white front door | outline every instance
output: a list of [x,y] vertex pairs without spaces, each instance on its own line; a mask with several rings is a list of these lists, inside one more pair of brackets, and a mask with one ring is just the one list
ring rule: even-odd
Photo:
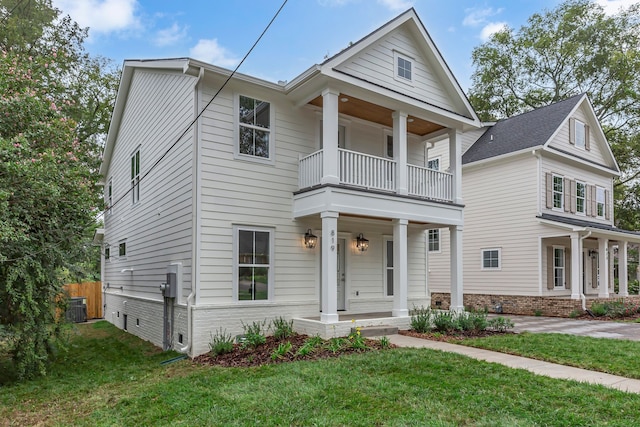
[[345,310],[346,306],[345,302],[346,296],[346,259],[345,255],[346,241],[344,238],[339,238],[337,246],[337,310]]

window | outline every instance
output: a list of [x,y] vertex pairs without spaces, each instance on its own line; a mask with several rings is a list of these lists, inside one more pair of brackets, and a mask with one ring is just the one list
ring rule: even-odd
[[586,125],[578,120],[574,120],[575,130],[575,146],[582,149],[585,149],[586,133],[585,126]]
[[126,242],[120,242],[119,245],[119,257],[126,257],[127,253],[126,244]]
[[561,209],[565,206],[563,204],[564,194],[563,187],[564,181],[563,176],[553,175],[553,209]]
[[385,241],[386,248],[385,257],[385,276],[386,280],[385,287],[385,296],[393,296],[394,292],[394,276],[393,259],[394,255],[393,248],[393,240],[389,239]]
[[113,202],[113,188],[112,179],[109,179],[109,181],[107,187],[107,214],[111,215],[112,211],[111,206],[112,206]]
[[386,142],[385,153],[386,157],[392,159],[394,158],[393,143],[393,136],[391,135],[387,135],[386,138]]
[[138,203],[140,196],[140,149],[138,149],[131,158],[131,181],[132,199],[132,203]]
[[432,230],[428,230],[428,251],[431,252],[439,252],[440,250],[440,236],[439,229],[430,229]]
[[438,171],[440,170],[440,157],[429,160],[428,161],[427,168],[430,169]]
[[258,229],[250,229],[238,228],[236,237],[237,239],[237,271],[236,275],[238,300],[268,300],[272,273],[271,262],[271,232],[266,230]]
[[410,58],[397,52],[394,52],[395,70],[395,78],[400,81],[407,83],[411,83],[413,80],[413,59]]
[[241,95],[239,98],[239,110],[238,114],[239,130],[239,154],[251,156],[266,159],[270,159],[270,142],[271,114],[270,103]]
[[586,184],[582,182],[576,182],[576,212],[581,214],[585,214],[586,210]]
[[599,217],[604,217],[605,215],[605,189],[601,187],[596,187],[596,216]]
[[482,270],[498,270],[501,268],[500,264],[501,252],[500,248],[493,248],[489,249],[482,249]]
[[111,246],[107,245],[104,250],[104,257],[107,262],[110,258],[110,247]]
[[564,284],[565,280],[564,276],[565,274],[565,251],[563,247],[553,247],[553,251],[554,285],[555,288],[564,288]]

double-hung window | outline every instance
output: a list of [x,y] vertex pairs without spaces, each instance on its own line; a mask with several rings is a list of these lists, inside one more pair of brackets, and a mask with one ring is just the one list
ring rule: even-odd
[[564,288],[565,278],[565,251],[563,247],[553,247],[553,269],[554,288]]
[[119,258],[126,258],[127,254],[127,250],[126,241],[123,241],[119,243],[118,254]]
[[131,181],[132,203],[134,204],[138,202],[140,198],[140,148],[131,156]]
[[488,249],[482,249],[482,270],[499,270],[501,267],[500,262],[501,256],[501,252],[500,248],[492,248]]
[[605,189],[602,187],[596,187],[596,216],[599,217],[604,217],[605,215]]
[[236,245],[237,251],[236,266],[236,283],[238,300],[268,300],[272,274],[272,245],[271,238],[272,232],[267,229],[257,229],[250,228],[236,227]]
[[239,129],[238,154],[243,155],[264,159],[271,159],[271,108],[270,103],[250,97],[239,95],[238,121]]
[[561,176],[553,175],[553,209],[563,209],[564,205],[563,206],[564,200],[564,178]]
[[110,246],[108,245],[107,244],[104,248],[104,257],[105,261],[109,261],[110,259]]
[[586,185],[584,182],[576,181],[576,212],[580,214],[586,214]]
[[574,120],[575,130],[575,146],[578,148],[585,149],[586,139],[586,128],[584,123],[578,120]]
[[440,252],[440,230],[438,229],[431,229],[429,230],[428,231],[428,251],[431,252]]
[[106,196],[107,202],[107,213],[109,216],[112,212],[113,196],[113,184],[112,179],[109,179],[107,187],[107,198]]
[[393,246],[393,240],[389,239],[385,239],[385,276],[386,280],[385,287],[385,296],[394,296],[394,268],[393,259],[394,255]]

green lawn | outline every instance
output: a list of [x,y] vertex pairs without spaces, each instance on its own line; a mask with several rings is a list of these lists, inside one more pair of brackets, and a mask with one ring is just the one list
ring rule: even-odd
[[483,338],[465,340],[457,343],[485,349],[498,351],[561,364],[633,378],[640,379],[640,342],[636,341],[585,337],[560,334],[550,334],[526,333],[499,335]]
[[530,373],[470,359],[462,356],[422,349],[396,349],[312,362],[299,362],[245,369],[216,368],[197,366],[186,360],[161,367],[160,362],[175,357],[175,353],[161,353],[154,347],[114,328],[104,321],[93,325],[80,325],[71,343],[71,351],[53,366],[49,377],[20,384],[4,384],[0,389],[0,425],[182,425],[186,426],[209,425],[267,425],[324,426],[335,425],[366,426],[377,425],[494,426],[515,425],[520,426],[635,425],[640,417],[640,396],[594,386],[536,376]]

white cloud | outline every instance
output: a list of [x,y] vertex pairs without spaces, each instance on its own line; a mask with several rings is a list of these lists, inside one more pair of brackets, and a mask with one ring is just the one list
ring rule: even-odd
[[508,28],[508,24],[505,22],[492,22],[494,23],[489,23],[482,28],[480,35],[481,41],[485,42],[494,34],[499,31],[505,28]]
[[174,45],[182,39],[186,38],[188,26],[181,27],[177,24],[175,22],[172,26],[161,30],[157,31],[156,35],[153,41],[154,44],[161,47]]
[[412,7],[414,2],[409,0],[378,0],[378,3],[387,8],[393,11],[403,11]]
[[69,15],[82,27],[89,27],[91,33],[106,33],[125,30],[138,27],[140,24],[135,14],[138,5],[136,0],[53,0],[53,5],[64,13]]
[[640,3],[640,0],[597,0],[597,3],[604,8],[605,13],[611,15],[615,14],[619,12],[621,8],[626,9],[631,5]]
[[496,15],[501,13],[505,9],[501,8],[497,9],[489,8],[481,9],[475,8],[465,9],[466,16],[463,21],[464,26],[476,27],[487,23],[489,18]]
[[232,67],[238,64],[239,59],[233,57],[231,53],[226,49],[218,44],[217,39],[200,39],[196,45],[190,49],[190,56],[197,59],[222,67]]

